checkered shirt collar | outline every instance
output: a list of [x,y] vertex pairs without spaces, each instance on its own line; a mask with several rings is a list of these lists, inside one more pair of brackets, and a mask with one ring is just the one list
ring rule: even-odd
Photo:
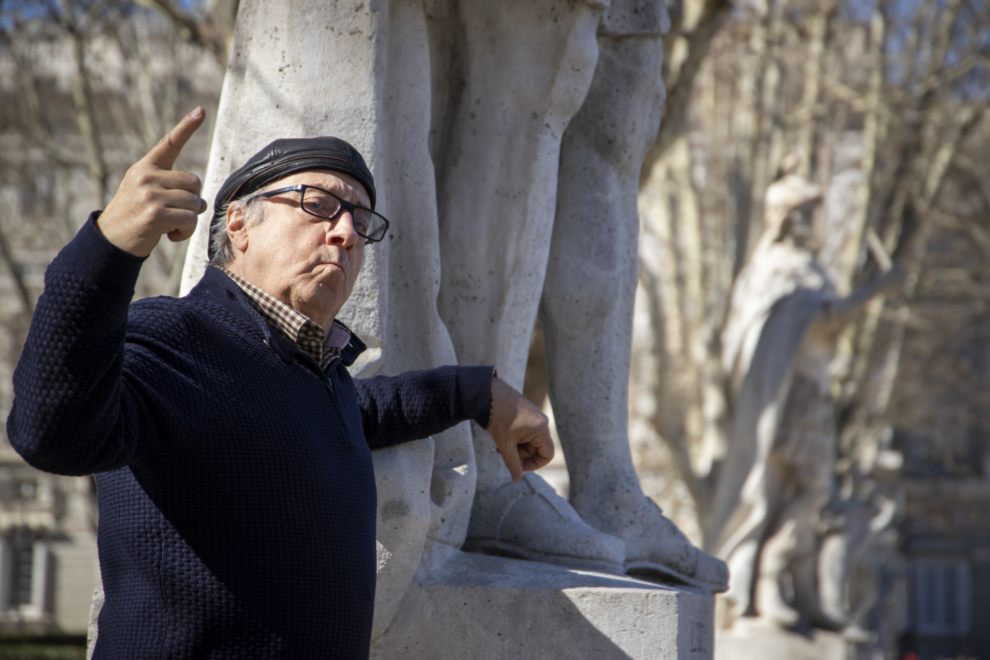
[[[324,371],[333,359],[341,355],[341,350],[350,338],[350,334],[335,322],[331,332],[326,337],[322,326],[310,319],[305,315],[246,280],[225,268],[220,269],[237,284],[247,296],[249,302],[271,326],[288,338],[296,347],[312,356]],[[346,341],[341,335],[342,329],[346,334]]]

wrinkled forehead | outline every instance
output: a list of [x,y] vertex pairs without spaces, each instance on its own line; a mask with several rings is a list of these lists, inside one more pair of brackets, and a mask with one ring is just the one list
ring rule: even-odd
[[263,190],[274,190],[300,184],[310,185],[329,191],[350,202],[365,207],[370,207],[370,196],[364,186],[355,178],[345,173],[327,169],[316,169],[297,172],[275,181],[265,186]]

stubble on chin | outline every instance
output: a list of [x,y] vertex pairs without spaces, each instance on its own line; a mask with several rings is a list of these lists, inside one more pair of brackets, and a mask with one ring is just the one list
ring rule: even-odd
[[325,315],[335,315],[346,300],[348,294],[347,280],[343,271],[336,267],[327,269],[330,274],[322,274],[311,282],[310,286],[296,295],[294,307],[322,325],[324,321],[321,317]]

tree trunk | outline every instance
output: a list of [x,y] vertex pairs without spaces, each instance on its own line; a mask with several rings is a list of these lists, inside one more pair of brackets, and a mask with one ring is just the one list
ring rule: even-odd
[[835,0],[827,0],[808,20],[808,30],[809,34],[807,59],[805,69],[805,80],[799,112],[801,121],[797,129],[796,148],[801,162],[796,173],[806,179],[814,179],[813,166],[816,148],[821,98],[824,63],[830,21],[835,11]]
[[883,415],[887,410],[898,373],[907,325],[910,315],[910,305],[915,295],[921,272],[922,258],[933,223],[929,217],[933,207],[960,142],[979,121],[984,112],[967,105],[959,112],[948,134],[936,151],[925,176],[922,191],[914,203],[920,226],[902,247],[908,269],[908,275],[903,292],[903,302],[895,311],[896,318],[891,339],[888,343],[882,363],[882,377],[872,406],[874,415]]
[[[733,5],[730,0],[708,0],[696,20],[684,25],[679,33],[666,38],[673,44],[683,43],[684,58],[675,66],[668,66],[667,97],[664,107],[663,118],[656,142],[648,153],[641,171],[641,181],[647,181],[651,170],[678,137],[683,135],[686,114],[691,100],[695,79],[707,57],[712,41],[721,28]],[[669,52],[668,65],[676,64],[672,61],[675,48],[665,48],[665,56]]]

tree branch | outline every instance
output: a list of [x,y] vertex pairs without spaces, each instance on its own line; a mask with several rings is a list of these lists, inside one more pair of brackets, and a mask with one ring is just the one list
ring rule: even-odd
[[651,169],[681,133],[680,128],[689,105],[694,81],[709,51],[712,40],[721,28],[733,5],[732,0],[707,0],[703,12],[696,25],[689,31],[679,35],[687,43],[687,56],[679,69],[676,79],[676,83],[669,86],[661,125],[657,139],[646,157],[641,172],[641,184],[649,179]]

